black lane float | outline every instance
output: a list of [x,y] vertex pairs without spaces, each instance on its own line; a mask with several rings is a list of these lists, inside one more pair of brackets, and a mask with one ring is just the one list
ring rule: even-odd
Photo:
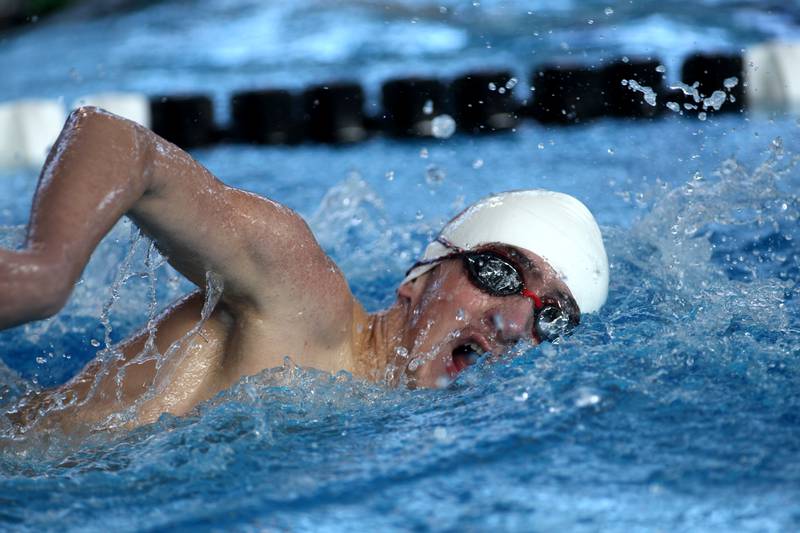
[[[685,58],[679,81],[665,87],[664,68],[656,58],[623,58],[602,64],[584,64],[566,61],[536,67],[530,75],[531,95],[521,101],[512,95],[517,81],[511,71],[502,70],[466,73],[450,81],[429,77],[411,77],[392,79],[383,84],[381,94],[382,111],[375,116],[365,114],[365,92],[357,82],[340,82],[310,87],[299,94],[280,87],[237,92],[231,99],[231,125],[227,128],[217,128],[211,99],[203,93],[149,97],[136,93],[102,93],[79,98],[74,105],[97,105],[151,128],[158,134],[181,147],[191,149],[225,140],[258,144],[296,143],[307,140],[332,144],[359,142],[375,131],[399,137],[447,137],[455,125],[461,133],[482,133],[514,131],[521,118],[528,117],[545,124],[577,124],[604,117],[652,119],[669,111],[703,119],[713,112],[740,112],[746,109],[773,112],[800,112],[800,43],[773,42],[750,46],[743,54],[697,53]],[[29,99],[0,103],[0,168],[39,167],[61,128],[68,112],[58,100]],[[445,119],[444,133],[436,131],[436,119]]]

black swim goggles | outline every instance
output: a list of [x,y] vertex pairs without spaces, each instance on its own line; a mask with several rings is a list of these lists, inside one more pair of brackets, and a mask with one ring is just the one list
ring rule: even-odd
[[476,288],[487,294],[500,297],[518,295],[531,299],[534,307],[534,323],[532,335],[539,342],[552,341],[569,333],[579,322],[578,317],[573,317],[554,300],[541,298],[535,293],[525,287],[522,273],[512,260],[492,250],[476,251],[465,250],[452,244],[440,236],[437,241],[454,252],[437,258],[417,262],[408,272],[420,266],[436,263],[448,259],[460,257],[470,280]]

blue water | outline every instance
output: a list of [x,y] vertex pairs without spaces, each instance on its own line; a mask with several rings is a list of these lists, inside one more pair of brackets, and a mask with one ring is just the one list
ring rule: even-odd
[[[446,391],[396,390],[289,366],[246,379],[184,418],[164,416],[158,423],[129,432],[103,432],[77,443],[58,435],[33,435],[0,451],[0,529],[108,531],[203,529],[329,531],[486,531],[788,531],[800,529],[800,233],[797,222],[800,211],[800,125],[794,116],[729,115],[702,120],[673,116],[654,122],[604,121],[562,130],[526,122],[515,134],[401,142],[378,138],[348,148],[218,146],[193,154],[226,182],[276,198],[303,214],[370,311],[389,305],[402,274],[443,221],[489,191],[542,186],[574,194],[591,207],[603,228],[612,268],[610,300],[565,342],[521,351],[501,363],[470,368]],[[0,88],[0,100],[30,95],[66,98],[111,87],[159,92],[210,90],[220,99],[234,89],[271,81],[298,85],[327,79],[346,69],[374,91],[380,79],[421,69],[447,74],[480,63],[505,64],[524,71],[553,54],[596,55],[659,53],[671,74],[686,50],[733,49],[774,36],[797,36],[798,9],[775,3],[771,14],[758,2],[634,3],[605,16],[606,3],[533,4],[485,1],[473,7],[420,1],[391,2],[389,11],[356,1],[333,8],[314,2],[270,3],[219,1],[159,4],[109,20],[57,21],[0,41],[0,67],[12,76]],[[108,336],[116,341],[146,320],[153,290],[161,307],[190,288],[167,267],[147,268],[145,243],[139,242],[131,272],[119,272],[130,246],[130,224],[122,224],[101,244],[67,308],[53,319],[0,333],[0,405],[9,406],[27,389],[62,383],[93,357],[108,330],[99,320],[115,280],[133,273],[111,307]],[[34,170],[0,174],[0,243],[19,243],[36,177]]]

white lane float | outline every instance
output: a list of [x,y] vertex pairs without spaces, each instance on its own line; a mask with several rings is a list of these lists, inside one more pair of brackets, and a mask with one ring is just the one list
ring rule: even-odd
[[61,100],[33,99],[26,99],[12,102],[0,103],[0,169],[35,168],[43,164],[50,149],[56,140],[66,120],[66,110]]
[[800,112],[800,43],[773,42],[756,45],[746,50],[744,56],[744,69],[746,98],[749,109],[773,112],[779,111]]

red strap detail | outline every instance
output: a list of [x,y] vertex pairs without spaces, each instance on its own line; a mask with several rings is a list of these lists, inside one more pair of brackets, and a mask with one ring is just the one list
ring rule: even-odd
[[535,308],[538,309],[543,306],[541,299],[533,292],[523,287],[522,295],[531,299],[534,301]]

